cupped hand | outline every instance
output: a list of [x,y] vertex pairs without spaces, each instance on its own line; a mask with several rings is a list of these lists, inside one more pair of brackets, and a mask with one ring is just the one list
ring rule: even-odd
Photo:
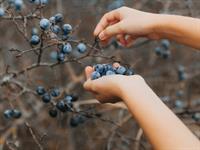
[[86,66],[85,72],[87,79],[87,80],[84,84],[84,88],[94,94],[95,98],[101,102],[102,103],[114,103],[119,101],[123,99],[123,95],[127,89],[127,88],[134,87],[134,83],[137,84],[139,83],[141,79],[143,80],[140,76],[136,75],[130,76],[118,75],[114,75],[104,76],[100,78],[95,80],[91,80],[90,75],[91,77],[91,73],[95,70],[92,67],[88,66],[87,68]]

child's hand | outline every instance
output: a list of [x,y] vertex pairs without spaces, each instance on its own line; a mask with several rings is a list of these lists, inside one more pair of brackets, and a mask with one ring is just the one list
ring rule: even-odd
[[141,82],[145,82],[144,81],[140,76],[136,75],[131,76],[117,75],[104,76],[100,78],[95,80],[91,80],[90,77],[92,72],[94,71],[92,67],[86,67],[85,71],[87,79],[87,80],[84,85],[84,88],[89,91],[93,93],[98,100],[102,103],[113,103],[121,100],[122,99],[123,99],[124,94],[127,90],[128,89],[134,91],[134,87],[137,88],[137,87],[135,86],[140,85]]
[[154,32],[153,28],[157,18],[156,16],[158,15],[150,13],[140,11],[126,7],[122,7],[118,9],[117,9],[105,14],[100,21],[96,27],[94,34],[95,36],[99,36],[100,40],[104,42],[108,42],[109,39],[114,36],[118,39],[121,44],[125,46],[129,46],[133,41],[139,37],[146,37],[152,39],[159,39],[160,37],[154,33]]

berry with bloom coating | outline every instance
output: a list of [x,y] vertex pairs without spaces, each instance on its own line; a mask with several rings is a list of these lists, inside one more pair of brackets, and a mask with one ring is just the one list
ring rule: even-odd
[[126,71],[126,68],[122,66],[121,66],[117,68],[116,73],[118,74],[125,75]]
[[114,71],[108,70],[106,73],[106,75],[115,75],[116,73]]
[[65,58],[65,57],[64,53],[60,52],[62,53],[58,53],[57,58],[58,61],[60,62],[64,62]]
[[8,109],[4,111],[4,117],[7,119],[11,119],[13,116],[13,110],[12,109]]
[[96,71],[92,72],[91,77],[92,81],[93,80],[97,79],[101,77],[101,74],[99,72]]
[[22,9],[23,5],[23,1],[21,0],[15,0],[14,2],[15,10],[20,11]]
[[50,109],[49,112],[49,116],[51,116],[53,118],[57,117],[58,112],[57,111],[54,107],[53,109]]
[[18,119],[22,116],[22,114],[19,110],[15,109],[13,111],[13,118]]
[[48,19],[44,18],[42,20],[41,18],[40,25],[41,29],[45,30],[49,29],[50,25],[50,21]]
[[45,93],[42,97],[42,101],[45,103],[49,103],[51,101],[51,97],[49,93]]
[[40,95],[44,95],[46,92],[44,87],[42,86],[38,86],[36,90],[37,94]]
[[72,26],[69,24],[64,24],[63,27],[63,31],[65,35],[69,34],[72,30]]
[[40,39],[39,36],[35,35],[34,34],[31,38],[30,44],[31,43],[33,45],[38,45],[40,43]]
[[3,17],[5,14],[5,12],[3,8],[0,8],[0,17]]
[[62,30],[61,29],[58,25],[54,25],[51,29],[53,33],[58,34],[60,34],[58,33]]
[[62,49],[62,53],[67,54],[68,54],[72,51],[72,47],[70,43],[67,43],[63,45]]
[[57,13],[54,17],[55,17],[55,22],[58,23],[63,21],[63,15],[61,13]]
[[34,35],[38,35],[39,32],[37,28],[33,27],[35,28],[32,28],[32,30],[31,34]]
[[55,88],[51,90],[51,96],[56,97],[58,97],[60,94],[60,90],[57,88]]
[[83,43],[79,43],[77,46],[78,51],[81,53],[85,53],[87,49],[86,45]]

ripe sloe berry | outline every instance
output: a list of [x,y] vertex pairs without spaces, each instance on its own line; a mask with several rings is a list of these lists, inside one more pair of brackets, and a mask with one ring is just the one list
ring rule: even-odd
[[92,72],[91,77],[92,81],[93,80],[97,79],[101,77],[101,74],[99,72],[96,71]]
[[51,97],[49,93],[45,93],[42,97],[42,101],[45,103],[49,103],[51,101]]
[[13,113],[14,114],[12,109],[8,109],[4,111],[4,117],[7,119],[11,119],[13,117]]
[[39,85],[36,89],[37,94],[40,95],[44,95],[46,92],[44,87],[40,86]]
[[78,51],[81,53],[85,53],[87,49],[86,45],[83,43],[79,43],[77,46]]
[[60,94],[60,90],[57,88],[55,88],[51,90],[51,96],[56,97],[58,97]]
[[116,71],[117,74],[125,75],[126,71],[126,68],[122,66],[119,66]]
[[72,30],[72,26],[69,24],[64,24],[63,27],[63,31],[65,35],[69,34]]
[[14,109],[13,112],[13,118],[18,119],[22,116],[22,115],[21,111],[20,111],[16,109]]
[[67,43],[63,45],[62,49],[62,53],[67,54],[68,54],[72,51],[72,47],[70,43]]
[[45,30],[49,29],[50,25],[50,21],[48,19],[44,18],[42,20],[41,18],[40,24],[40,28],[44,30]]
[[40,39],[39,36],[35,35],[34,34],[31,38],[30,44],[31,42],[32,45],[36,45],[40,43]]
[[53,109],[50,109],[49,112],[49,116],[53,118],[57,117],[58,112],[57,111],[54,107]]
[[3,8],[0,8],[0,17],[3,17],[5,14],[5,12]]

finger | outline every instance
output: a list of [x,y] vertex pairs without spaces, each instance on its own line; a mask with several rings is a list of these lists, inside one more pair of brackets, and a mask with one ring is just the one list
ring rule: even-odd
[[120,67],[120,64],[118,63],[113,63],[113,67],[116,68]]
[[133,45],[133,44],[137,38],[129,35],[128,34],[125,38],[126,42],[126,45],[124,46],[129,47],[132,45]]
[[112,11],[108,13],[107,13],[102,17],[100,21],[96,27],[94,31],[94,36],[98,36],[100,32],[104,30],[110,23],[111,22],[116,22],[117,20],[117,23],[120,19],[119,12],[118,14],[118,9]]
[[121,26],[122,22],[121,22],[114,24],[110,26],[109,26],[106,28],[101,32],[100,32],[99,36],[100,40],[105,40],[110,38],[118,34],[123,34],[123,32]]
[[116,36],[117,39],[122,46],[125,46],[126,44],[125,35],[124,34],[120,34]]
[[93,71],[94,71],[92,67],[91,66],[87,66],[85,69],[86,78],[89,79]]

